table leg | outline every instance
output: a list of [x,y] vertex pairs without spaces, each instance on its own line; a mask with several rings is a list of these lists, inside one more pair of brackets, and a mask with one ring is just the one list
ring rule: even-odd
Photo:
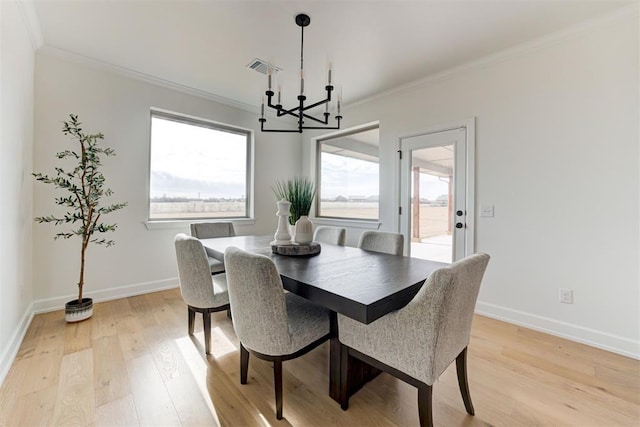
[[[340,394],[341,388],[344,381],[348,386],[347,395],[350,396],[360,389],[364,384],[377,376],[381,371],[366,363],[350,356],[345,358],[343,353],[347,351],[338,339],[337,315],[332,311],[330,319],[330,329],[331,333],[329,363],[329,396],[344,407]],[[346,377],[342,375],[341,364],[347,362]]]
[[337,316],[335,312],[331,312],[330,319],[330,328],[331,336],[330,340],[329,371],[329,396],[339,403],[340,403],[341,369],[340,370],[341,354],[341,345],[338,339],[337,320]]

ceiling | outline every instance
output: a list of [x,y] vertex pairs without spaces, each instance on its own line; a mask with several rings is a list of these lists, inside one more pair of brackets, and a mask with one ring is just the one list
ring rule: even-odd
[[115,66],[121,69],[186,87],[250,108],[256,108],[266,88],[267,77],[246,67],[255,58],[266,60],[283,69],[278,75],[285,107],[293,106],[299,88],[300,32],[294,21],[295,15],[303,11],[311,17],[311,24],[305,28],[305,89],[311,101],[319,100],[323,93],[328,62],[333,64],[334,85],[342,88],[343,104],[347,105],[543,37],[614,11],[634,1],[521,1],[402,1],[398,0],[376,1],[196,1],[34,0],[35,12],[45,48],[65,51]]

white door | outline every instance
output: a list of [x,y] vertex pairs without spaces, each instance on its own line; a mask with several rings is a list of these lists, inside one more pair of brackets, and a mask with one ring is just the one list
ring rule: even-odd
[[436,129],[400,139],[401,165],[401,185],[400,222],[401,230],[405,236],[405,253],[414,257],[449,263],[462,258],[473,253],[473,121],[468,121],[464,125],[440,130]]

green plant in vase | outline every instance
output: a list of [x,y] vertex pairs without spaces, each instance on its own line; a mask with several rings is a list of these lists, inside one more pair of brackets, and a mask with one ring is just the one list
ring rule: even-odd
[[68,208],[64,215],[52,215],[36,217],[35,221],[39,223],[52,223],[57,226],[70,224],[72,228],[55,234],[54,239],[62,238],[67,239],[77,235],[81,239],[79,280],[77,284],[78,290],[78,298],[67,303],[65,307],[65,319],[70,322],[84,320],[93,314],[93,302],[91,298],[83,298],[86,253],[89,243],[111,246],[116,242],[95,236],[97,234],[115,231],[117,224],[106,224],[101,221],[105,215],[125,207],[128,203],[101,204],[104,197],[113,195],[112,190],[104,187],[105,178],[101,171],[101,155],[114,157],[115,151],[111,148],[98,147],[98,142],[104,138],[103,133],[87,134],[83,132],[77,115],[70,114],[68,121],[63,122],[62,133],[71,136],[78,144],[76,150],[67,150],[56,153],[57,159],[70,159],[77,162],[72,169],[66,170],[61,167],[55,167],[56,175],[32,173],[36,180],[43,183],[52,185],[57,189],[65,190],[67,195],[55,198],[55,204]]
[[291,203],[289,221],[291,225],[295,224],[301,216],[308,216],[316,193],[314,182],[308,178],[304,177],[296,177],[291,179],[276,181],[272,189],[278,200],[286,200]]

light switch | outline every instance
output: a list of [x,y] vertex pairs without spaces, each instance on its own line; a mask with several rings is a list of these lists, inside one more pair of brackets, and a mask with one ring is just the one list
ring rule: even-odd
[[494,217],[494,205],[481,205],[480,210],[480,217]]

